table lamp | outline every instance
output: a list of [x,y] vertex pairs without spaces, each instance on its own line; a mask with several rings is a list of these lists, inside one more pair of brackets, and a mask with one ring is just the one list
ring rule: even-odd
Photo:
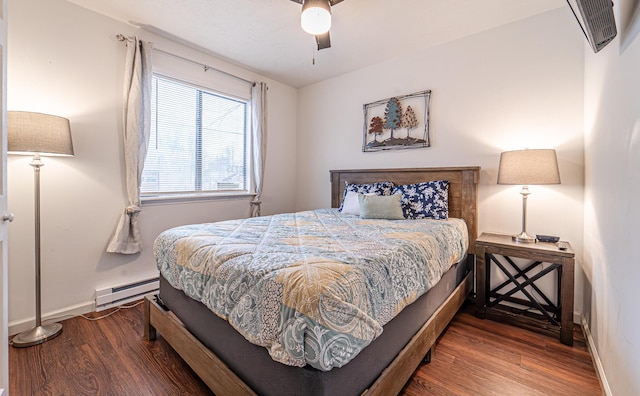
[[499,166],[497,184],[513,184],[522,185],[522,229],[521,233],[512,237],[513,241],[520,242],[530,243],[536,241],[535,236],[531,236],[526,232],[527,198],[530,193],[528,189],[528,185],[560,184],[560,177],[555,149],[536,149],[534,150],[524,150],[510,151],[501,153]]
[[40,237],[40,169],[44,164],[39,156],[74,156],[70,127],[68,119],[51,115],[30,112],[8,111],[8,144],[7,149],[9,154],[22,154],[33,155],[33,160],[30,164],[34,169],[34,184],[35,196],[34,200],[35,216],[35,256],[36,296],[36,320],[35,327],[30,330],[20,333],[13,338],[12,343],[13,347],[26,347],[42,343],[59,335],[62,330],[62,326],[59,322],[42,326],[41,319],[41,281],[40,276],[41,260]]

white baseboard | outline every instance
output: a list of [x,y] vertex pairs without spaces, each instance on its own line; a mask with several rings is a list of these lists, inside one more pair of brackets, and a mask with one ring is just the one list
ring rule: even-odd
[[[44,314],[42,318],[42,323],[46,324],[49,322],[55,322],[59,321],[83,314],[89,313],[95,311],[95,301],[90,301],[79,304],[55,311]],[[25,331],[29,330],[35,326],[35,317],[11,322],[8,325],[9,336]]]
[[612,396],[613,394],[607,380],[602,363],[597,350],[591,333],[587,322],[585,317],[581,313],[580,318],[581,327],[586,340],[588,349],[591,355],[595,370],[600,382],[604,395],[608,396]]

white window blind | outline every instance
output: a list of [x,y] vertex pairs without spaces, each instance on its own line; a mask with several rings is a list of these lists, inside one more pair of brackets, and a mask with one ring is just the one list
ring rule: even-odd
[[230,97],[204,89],[200,87],[156,74],[153,78],[152,98],[151,138],[142,176],[141,197],[199,195],[223,192],[248,192],[248,160],[247,156],[248,128],[248,101]]

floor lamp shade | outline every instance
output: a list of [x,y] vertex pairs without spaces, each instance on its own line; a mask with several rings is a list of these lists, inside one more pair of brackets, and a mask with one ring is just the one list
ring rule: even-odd
[[69,120],[61,117],[39,113],[16,111],[8,111],[8,152],[16,154],[31,154],[38,153],[42,155],[74,155]]
[[34,170],[35,247],[35,276],[36,306],[35,327],[17,335],[12,339],[12,345],[16,347],[26,347],[39,344],[58,336],[62,331],[62,325],[58,323],[42,325],[41,320],[41,258],[40,225],[40,168],[44,165],[39,155],[57,155],[70,156],[74,155],[69,121],[65,118],[38,113],[11,111],[8,113],[8,140],[7,151],[11,154],[33,154],[33,160],[30,164]]
[[523,199],[522,230],[520,234],[513,236],[513,240],[519,242],[535,242],[536,238],[530,235],[526,231],[526,208],[527,198],[529,194],[528,185],[560,184],[560,177],[556,153],[554,149],[537,149],[535,150],[524,150],[510,151],[501,153],[498,174],[497,184],[515,184],[523,186],[521,192]]

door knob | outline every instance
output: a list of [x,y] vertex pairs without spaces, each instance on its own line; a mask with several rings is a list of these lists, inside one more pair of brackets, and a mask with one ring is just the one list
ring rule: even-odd
[[7,214],[5,213],[2,217],[2,222],[12,222],[14,219],[14,214],[12,213]]

